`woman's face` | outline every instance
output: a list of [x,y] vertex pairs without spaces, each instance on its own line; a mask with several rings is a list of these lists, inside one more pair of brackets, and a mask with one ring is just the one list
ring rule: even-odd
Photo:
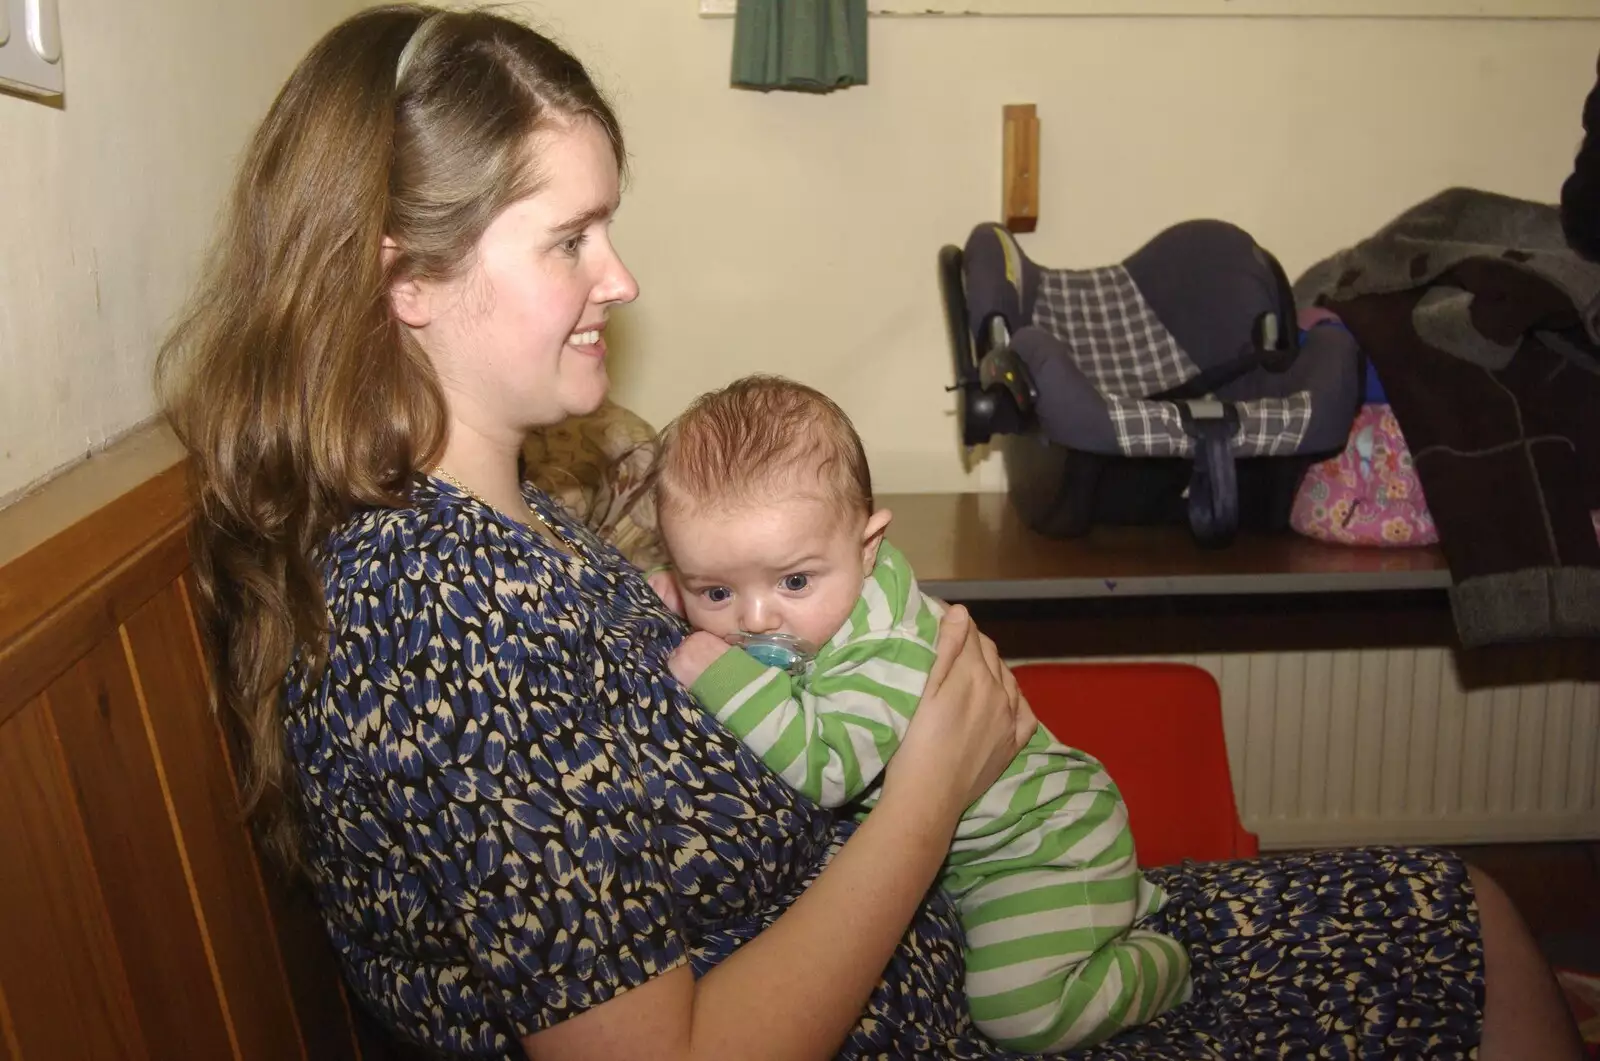
[[434,363],[455,422],[485,436],[517,445],[528,430],[596,410],[607,392],[605,325],[610,309],[636,299],[639,288],[610,243],[610,222],[619,202],[619,174],[611,143],[597,123],[584,118],[537,135],[531,148],[544,182],[537,193],[510,206],[490,224],[477,245],[473,259],[458,277],[443,282],[417,281],[396,291],[396,309]]

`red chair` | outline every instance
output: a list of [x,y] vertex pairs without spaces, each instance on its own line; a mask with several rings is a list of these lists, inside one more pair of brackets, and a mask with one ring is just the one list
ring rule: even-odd
[[1162,663],[1094,664],[1035,663],[1016,665],[1013,673],[1038,718],[1061,742],[1091,753],[1105,765],[1126,801],[1140,865],[1155,866],[1191,859],[1206,861],[1253,857],[1259,853],[1259,839],[1244,828],[1238,817],[1224,739],[1219,688],[1209,672],[1191,665]]

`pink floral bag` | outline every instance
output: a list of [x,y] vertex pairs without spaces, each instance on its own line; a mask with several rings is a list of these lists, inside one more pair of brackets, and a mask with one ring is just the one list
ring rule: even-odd
[[1312,467],[1303,479],[1291,511],[1290,524],[1295,531],[1315,539],[1342,544],[1388,547],[1434,545],[1439,536],[1427,506],[1408,448],[1389,404],[1367,404],[1362,407],[1353,423],[1348,445],[1340,455]]

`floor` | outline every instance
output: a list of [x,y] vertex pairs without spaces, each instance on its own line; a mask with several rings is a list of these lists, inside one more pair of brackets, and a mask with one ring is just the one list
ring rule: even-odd
[[1600,843],[1552,843],[1459,847],[1455,848],[1465,859],[1492,875],[1513,899],[1549,959],[1555,964],[1600,975]]

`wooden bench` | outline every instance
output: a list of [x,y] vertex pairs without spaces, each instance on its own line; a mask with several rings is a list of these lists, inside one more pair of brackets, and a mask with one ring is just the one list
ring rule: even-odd
[[175,1059],[256,1061],[374,1059],[393,1056],[346,1002],[333,956],[307,894],[290,886],[258,855],[240,818],[228,748],[211,714],[193,615],[186,533],[188,509],[176,442],[154,429],[127,440],[0,513],[0,1057],[12,1061],[72,1061],[79,1058]]

